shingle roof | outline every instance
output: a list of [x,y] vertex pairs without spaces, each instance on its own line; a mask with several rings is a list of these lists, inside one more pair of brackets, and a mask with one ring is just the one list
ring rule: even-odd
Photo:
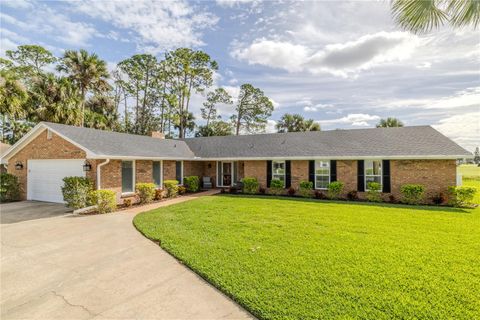
[[86,148],[97,155],[128,157],[134,156],[137,157],[155,157],[160,158],[191,159],[194,155],[185,142],[179,140],[165,139],[161,139],[138,135],[99,130],[52,123],[44,122],[46,126],[63,135],[80,145]]
[[161,139],[143,136],[84,128],[44,122],[43,124],[93,153],[97,156],[118,157],[158,158],[171,159],[227,159],[310,158],[366,158],[370,157],[399,158],[458,158],[471,156],[471,154],[448,138],[429,126],[417,126],[397,128],[380,128],[288,133],[262,134],[235,136],[190,138],[181,140],[177,139]]
[[247,135],[237,136],[193,138],[184,140],[197,157],[206,158],[258,158],[281,157],[335,157],[339,158],[354,157],[406,157],[437,156],[441,157],[450,156],[471,156],[471,154],[448,138],[429,126],[412,126],[414,127],[390,128],[380,128],[307,132]]

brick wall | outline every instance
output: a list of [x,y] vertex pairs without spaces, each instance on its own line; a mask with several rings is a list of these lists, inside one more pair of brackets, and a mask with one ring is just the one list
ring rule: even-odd
[[[51,135],[51,139],[47,139],[47,130],[44,130],[34,139],[11,158],[9,159],[8,172],[17,176],[19,180],[21,192],[21,199],[26,199],[28,163],[27,159],[84,159],[86,156],[85,152],[62,138],[52,133]],[[17,161],[21,161],[23,165],[23,170],[15,170],[15,164]]]
[[201,161],[184,161],[184,176],[198,176],[201,180],[201,178],[204,174],[204,169],[205,163]]
[[154,183],[153,176],[153,161],[149,160],[137,160],[135,163],[136,172],[135,183]]
[[262,187],[266,188],[267,183],[266,182],[267,179],[266,174],[267,161],[261,160],[259,161],[244,161],[244,177],[256,177],[259,183],[260,187]]
[[309,181],[309,161],[307,160],[292,160],[291,163],[291,185],[293,188],[298,189],[301,181]]
[[357,160],[337,160],[337,181],[340,181],[344,183],[344,192],[345,194],[353,190],[357,190]]
[[163,163],[164,177],[164,181],[167,180],[175,180],[176,178],[176,161],[166,160],[164,160]]

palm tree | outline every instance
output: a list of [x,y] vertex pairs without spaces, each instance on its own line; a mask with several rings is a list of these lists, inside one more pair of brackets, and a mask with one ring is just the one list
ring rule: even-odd
[[396,118],[390,117],[386,118],[388,119],[381,119],[377,125],[375,126],[378,128],[399,127],[403,127],[404,126],[403,122]]
[[75,85],[79,87],[81,98],[81,113],[82,115],[81,126],[84,126],[84,119],[86,99],[86,95],[89,90],[96,92],[102,92],[107,91],[110,87],[107,81],[109,74],[107,67],[106,62],[98,58],[96,54],[90,54],[85,50],[79,50],[81,51],[67,50],[65,53],[57,69],[60,71],[66,72]]
[[26,89],[22,84],[14,73],[5,69],[2,70],[0,70],[0,112],[2,116],[2,134],[1,139],[4,140],[7,126],[7,122],[11,123],[18,119],[26,115],[24,105],[28,97]]
[[312,119],[305,119],[302,115],[298,114],[291,114],[285,113],[276,125],[276,128],[279,133],[290,132],[318,131],[320,131],[320,125]]
[[454,27],[462,27],[472,25],[475,29],[480,23],[480,0],[393,0],[391,6],[392,13],[396,23],[406,30],[416,33],[428,32],[434,28],[438,28],[447,22]]

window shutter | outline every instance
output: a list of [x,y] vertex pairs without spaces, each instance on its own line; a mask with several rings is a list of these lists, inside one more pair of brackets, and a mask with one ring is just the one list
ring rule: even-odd
[[238,162],[236,161],[234,161],[232,165],[233,165],[233,179],[232,181],[234,185],[236,185],[238,181],[237,182],[238,178]]
[[314,189],[315,187],[315,160],[310,160],[309,163],[309,181],[312,182],[313,186]]
[[217,187],[222,185],[221,180],[222,179],[221,174],[222,170],[221,165],[222,167],[222,163],[221,161],[217,161]]
[[383,188],[382,192],[386,193],[390,193],[391,191],[390,171],[390,160],[383,160],[382,163],[382,184]]
[[358,160],[357,163],[357,191],[362,192],[366,191],[365,190],[364,175],[364,160]]
[[291,162],[290,160],[286,160],[285,163],[286,174],[285,175],[285,188],[290,188],[291,186]]
[[338,181],[337,180],[337,164],[336,166],[337,161],[335,160],[330,160],[330,182]]
[[267,179],[267,188],[271,187],[270,186],[270,183],[272,179],[272,162],[273,161],[269,160],[267,162],[267,169],[266,167],[267,173],[266,175]]

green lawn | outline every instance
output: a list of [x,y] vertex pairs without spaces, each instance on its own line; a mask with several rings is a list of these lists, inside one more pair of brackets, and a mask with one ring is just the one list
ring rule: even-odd
[[206,197],[137,215],[134,220],[135,226],[149,238],[160,241],[161,246],[261,319],[390,319],[394,318],[413,319],[474,319],[480,316],[480,209],[470,210],[428,207],[413,207],[397,205],[335,202],[281,198],[236,196],[223,195]]

